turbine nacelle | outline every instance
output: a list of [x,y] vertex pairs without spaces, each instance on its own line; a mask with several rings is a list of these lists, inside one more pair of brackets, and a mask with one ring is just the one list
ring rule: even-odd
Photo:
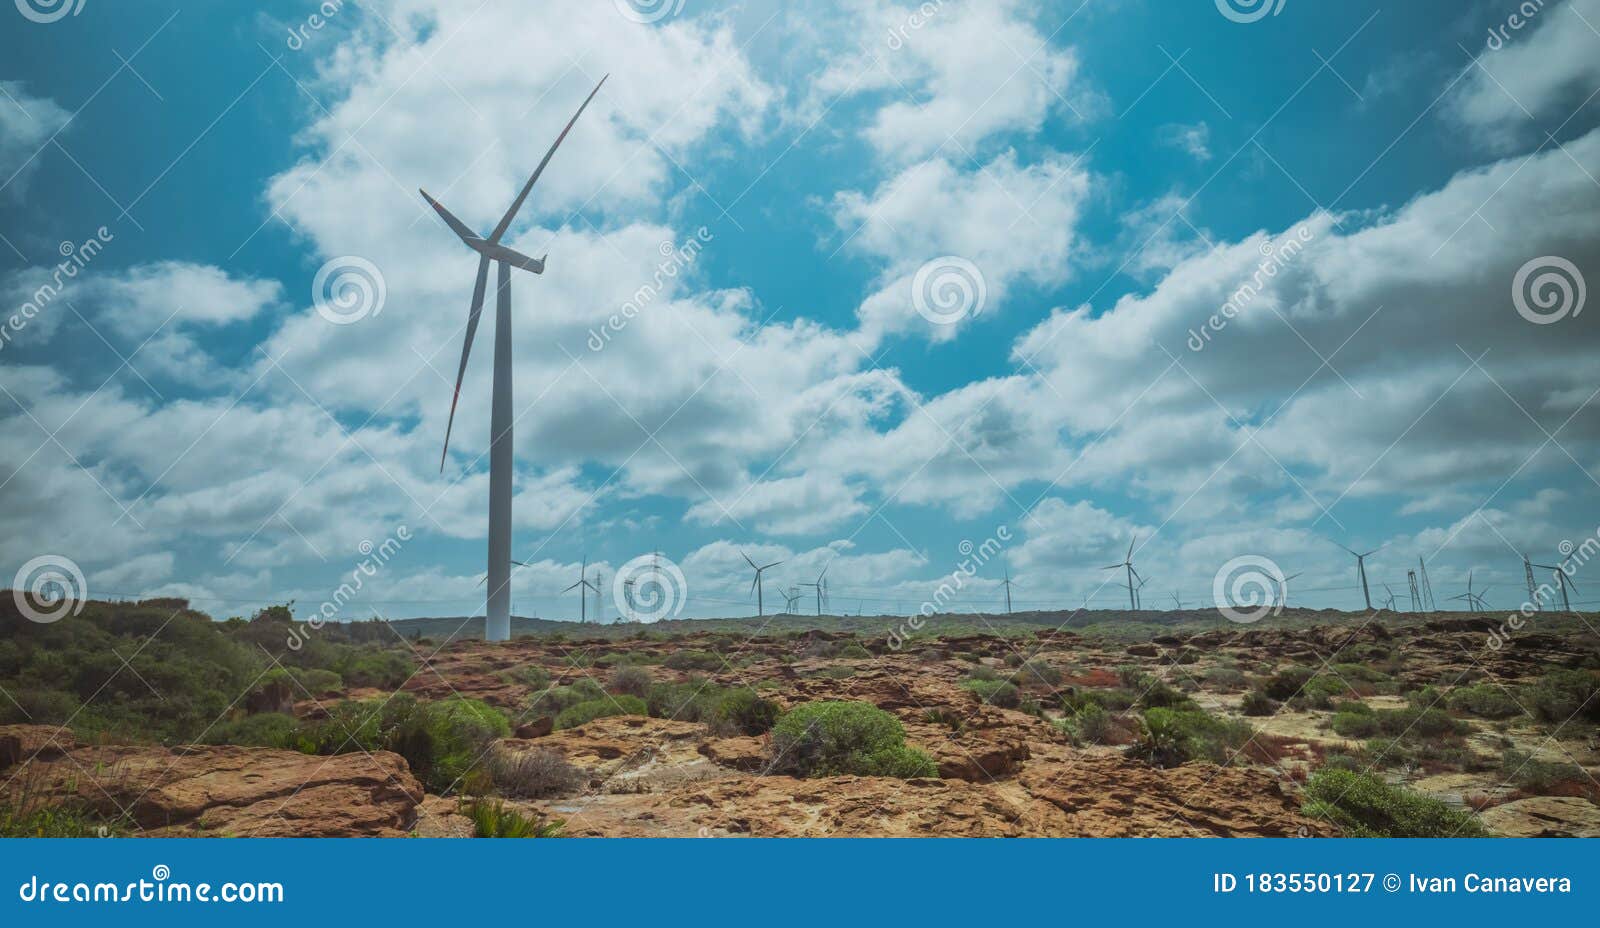
[[536,259],[477,235],[442,204],[424,190],[419,190],[422,196],[456,234],[462,242],[488,260],[504,262],[510,266],[538,274],[543,274],[547,255]]

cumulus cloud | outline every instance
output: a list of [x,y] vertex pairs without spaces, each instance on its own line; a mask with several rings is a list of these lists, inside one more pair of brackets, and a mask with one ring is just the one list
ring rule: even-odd
[[0,189],[12,199],[20,199],[40,164],[41,150],[72,119],[71,114],[50,98],[33,95],[20,81],[0,81]]

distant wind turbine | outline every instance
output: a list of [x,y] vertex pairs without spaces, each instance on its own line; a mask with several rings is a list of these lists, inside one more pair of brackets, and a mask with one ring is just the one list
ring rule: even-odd
[[1570,577],[1564,568],[1556,566],[1535,564],[1534,567],[1551,570],[1559,585],[1563,604],[1563,612],[1571,612],[1568,590],[1569,584],[1573,590],[1577,590],[1576,584],[1571,582]]
[[1009,568],[1007,564],[1005,571],[1005,577],[1003,582],[1005,589],[1005,594],[1006,612],[1009,616],[1012,612],[1011,589],[1012,585],[1012,581],[1009,575]]
[[1381,545],[1377,548],[1364,553],[1359,553],[1335,541],[1335,544],[1357,559],[1358,574],[1367,610],[1372,611],[1371,597],[1365,567],[1365,558],[1380,551],[1385,546]]
[[1130,542],[1127,553],[1123,562],[1104,567],[1103,570],[1114,570],[1125,569],[1127,574],[1127,587],[1129,595],[1131,610],[1138,611],[1137,589],[1135,585],[1135,579],[1138,575],[1131,560],[1132,553],[1136,539],[1136,535]]
[[1287,608],[1288,582],[1302,575],[1304,572],[1299,572],[1283,577],[1278,584],[1278,602],[1279,608]]
[[586,624],[587,599],[589,591],[598,594],[598,588],[590,582],[587,576],[587,559],[585,555],[580,571],[580,580],[561,592],[566,593],[576,589],[580,589],[580,624]]
[[751,589],[758,596],[758,617],[764,616],[762,577],[764,571],[780,565],[782,561],[776,562],[762,566],[758,566],[746,555],[741,550],[741,555],[755,572]]
[[497,286],[490,449],[490,490],[485,638],[491,642],[510,639],[510,607],[509,566],[511,549],[513,462],[511,267],[542,275],[546,258],[533,259],[501,244],[502,239],[554,153],[605,81],[603,77],[565,126],[488,238],[481,237],[425,191],[420,193],[462,242],[480,255],[440,466],[443,473],[455,412],[468,359],[483,306],[490,262],[497,266]]
[[1469,571],[1467,593],[1450,598],[1454,600],[1466,600],[1469,610],[1475,613],[1483,611],[1484,601],[1483,593],[1487,591],[1489,587],[1484,588],[1484,590],[1475,593],[1473,589],[1473,572]]

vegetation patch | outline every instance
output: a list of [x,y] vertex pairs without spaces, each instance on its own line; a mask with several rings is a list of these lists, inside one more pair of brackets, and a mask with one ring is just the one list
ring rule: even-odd
[[1330,769],[1325,767],[1312,776],[1306,787],[1305,814],[1332,822],[1348,837],[1483,837],[1489,834],[1474,815],[1467,811],[1453,808],[1445,803],[1387,783],[1375,776],[1343,769]]
[[608,696],[578,703],[562,711],[554,718],[554,728],[558,730],[577,727],[599,718],[623,715],[648,715],[648,709],[645,701],[637,697],[625,695]]
[[928,754],[904,744],[904,726],[892,715],[870,704],[859,702],[829,701],[802,704],[781,716],[771,732],[771,770],[809,778],[840,775],[882,776],[906,778],[937,776],[937,766]]

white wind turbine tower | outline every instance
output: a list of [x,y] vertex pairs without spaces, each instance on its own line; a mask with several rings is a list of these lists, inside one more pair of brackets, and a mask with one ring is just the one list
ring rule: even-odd
[[501,244],[502,239],[554,153],[605,81],[604,76],[565,126],[488,238],[481,237],[425,191],[421,195],[465,244],[480,256],[440,467],[443,472],[454,415],[468,359],[483,306],[490,262],[497,264],[497,283],[490,449],[490,491],[487,574],[488,580],[485,637],[492,642],[510,639],[510,570],[513,482],[512,436],[513,432],[512,394],[511,267],[542,275],[545,258],[533,259]]
[[1466,594],[1451,597],[1452,600],[1465,600],[1468,604],[1469,611],[1476,613],[1482,611],[1485,604],[1483,595],[1490,587],[1475,593],[1473,589],[1473,572],[1469,570],[1469,577]]
[[780,565],[782,561],[759,567],[741,551],[741,555],[755,572],[751,589],[758,596],[758,617],[764,616],[762,577],[764,571]]
[[1336,545],[1346,551],[1357,559],[1358,574],[1367,610],[1371,612],[1372,608],[1370,592],[1365,567],[1365,559],[1385,547],[1380,544],[1380,547],[1364,553],[1359,553],[1335,541]]
[[561,592],[566,593],[576,589],[580,589],[580,624],[586,624],[587,597],[590,591],[598,595],[598,588],[587,579],[587,560],[585,555],[580,571],[580,580]]
[[1280,609],[1287,608],[1288,582],[1295,579],[1303,574],[1303,572],[1299,572],[1283,577],[1278,584],[1278,604]]
[[[1137,612],[1138,608],[1137,588],[1135,584],[1135,578],[1139,576],[1132,563],[1131,557],[1136,539],[1136,535],[1130,542],[1128,551],[1123,562],[1105,567],[1104,570],[1112,570],[1125,569],[1127,573],[1127,585],[1130,601],[1130,609]],[[1143,586],[1142,577],[1139,586]]]

